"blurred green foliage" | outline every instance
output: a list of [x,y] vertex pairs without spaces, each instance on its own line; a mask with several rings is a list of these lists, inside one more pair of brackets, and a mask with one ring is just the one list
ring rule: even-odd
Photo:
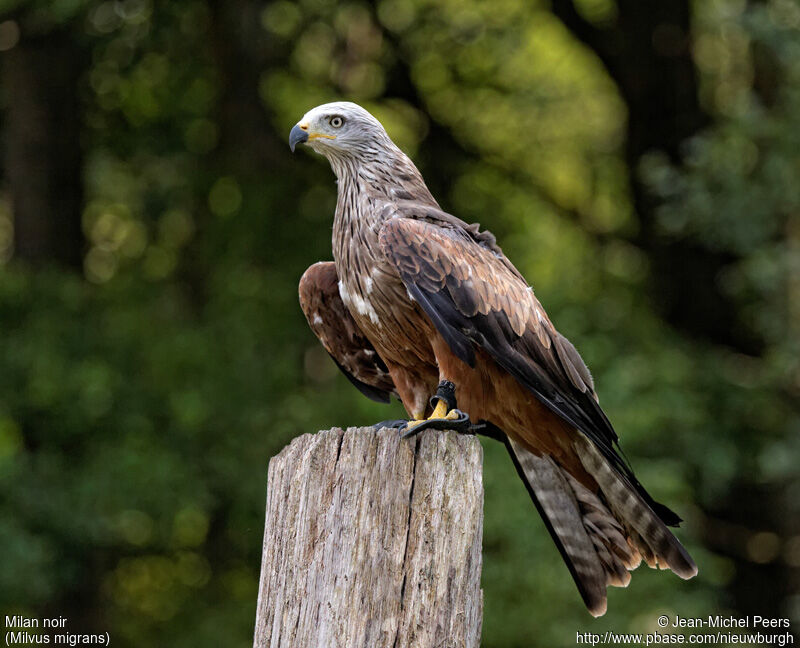
[[[90,59],[81,85],[85,251],[83,273],[30,267],[13,257],[13,211],[7,190],[0,197],[0,327],[0,608],[9,613],[70,615],[73,630],[107,631],[120,646],[248,646],[251,642],[261,545],[267,461],[293,436],[322,428],[364,424],[402,414],[366,401],[339,375],[306,326],[296,301],[296,283],[307,265],[328,257],[336,186],[324,161],[305,155],[291,157],[282,137],[308,108],[328,100],[350,98],[373,110],[402,148],[419,161],[444,209],[493,229],[509,256],[532,283],[558,328],[575,342],[592,370],[604,405],[643,484],[688,520],[680,534],[701,567],[691,583],[641,568],[627,590],[611,591],[607,617],[591,620],[502,447],[488,440],[485,445],[484,646],[572,646],[575,631],[652,631],[658,614],[704,615],[738,610],[734,584],[744,564],[795,575],[780,585],[781,607],[761,612],[799,619],[800,528],[775,521],[798,518],[800,257],[800,120],[800,9],[789,0],[747,4],[742,0],[695,2],[692,42],[709,127],[687,142],[681,162],[653,151],[636,170],[657,197],[660,235],[695,242],[731,258],[718,282],[741,310],[742,322],[762,344],[752,355],[681,333],[662,318],[649,288],[650,258],[633,240],[639,228],[625,159],[626,105],[600,59],[570,33],[544,2],[456,0],[249,2],[114,0],[15,1],[1,3],[0,49],[11,50],[21,36],[65,30]],[[722,523],[719,512],[745,485],[769,491],[764,519],[747,524]],[[242,93],[232,74],[250,67],[264,132],[236,131]],[[754,86],[756,48],[780,67],[782,78],[769,106]],[[575,2],[583,18],[599,26],[613,23],[618,9],[613,0]],[[444,131],[452,148],[436,146]],[[15,89],[2,87],[4,105]]]

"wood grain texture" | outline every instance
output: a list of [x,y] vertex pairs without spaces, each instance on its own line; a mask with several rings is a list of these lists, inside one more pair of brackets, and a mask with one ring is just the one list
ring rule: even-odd
[[426,431],[418,439],[400,440],[396,431],[349,427],[300,436],[270,461],[262,564],[254,642],[254,648],[405,648],[478,648],[480,641],[482,598],[480,587],[483,508],[482,450],[477,438],[449,432]]

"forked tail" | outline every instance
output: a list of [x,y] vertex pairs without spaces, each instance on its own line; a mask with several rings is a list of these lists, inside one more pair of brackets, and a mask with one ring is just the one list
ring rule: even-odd
[[590,613],[594,616],[602,616],[607,610],[606,588],[610,585],[625,587],[630,581],[630,570],[635,569],[643,559],[651,567],[669,568],[683,579],[690,578],[698,572],[690,556],[656,513],[632,485],[611,466],[590,442],[581,435],[576,435],[575,449],[584,467],[600,486],[600,492],[593,493],[570,475],[551,457],[535,455],[513,439],[506,438],[506,444],[514,463],[562,556]]

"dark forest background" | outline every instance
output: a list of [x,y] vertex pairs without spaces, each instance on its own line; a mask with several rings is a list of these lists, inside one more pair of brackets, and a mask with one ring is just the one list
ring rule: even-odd
[[599,395],[642,482],[686,518],[680,534],[699,564],[701,574],[690,583],[640,567],[627,590],[612,590],[607,617],[591,620],[502,447],[485,441],[484,647],[573,646],[576,631],[654,631],[657,615],[759,614],[800,620],[800,8],[794,0],[384,0],[380,2],[213,0],[1,0],[0,16],[0,614],[67,615],[72,631],[109,631],[116,646],[249,646],[253,632],[268,458],[299,433],[390,418],[401,411],[366,402],[338,373],[306,326],[295,296],[298,279],[308,264],[329,257],[336,184],[324,159],[288,153],[288,129],[313,105],[341,98],[360,102],[377,115],[400,146],[415,159],[444,209],[490,228],[534,287],[558,328],[576,344],[594,372]]

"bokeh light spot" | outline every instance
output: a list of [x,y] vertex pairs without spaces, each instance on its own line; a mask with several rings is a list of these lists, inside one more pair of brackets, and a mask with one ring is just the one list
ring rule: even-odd
[[14,20],[7,20],[0,23],[0,51],[7,51],[16,46],[19,41],[20,35],[20,31],[18,23]]
[[218,179],[212,187],[209,193],[208,201],[209,207],[214,214],[220,217],[229,217],[236,213],[240,208],[242,201],[242,193],[238,182],[234,176],[226,176]]

